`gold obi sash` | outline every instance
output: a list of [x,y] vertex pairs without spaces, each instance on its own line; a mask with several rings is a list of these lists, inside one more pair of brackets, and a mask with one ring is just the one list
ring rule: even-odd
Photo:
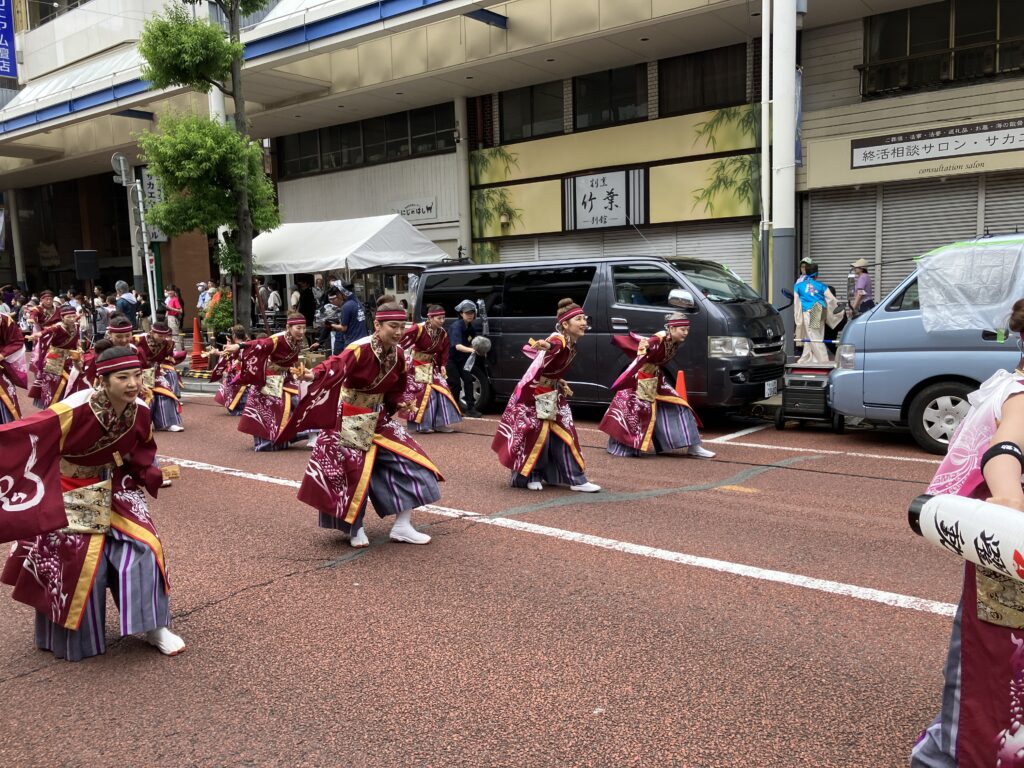
[[143,385],[148,389],[152,389],[155,387],[156,371],[154,367],[147,367],[142,370]]
[[339,426],[339,440],[342,446],[364,452],[369,451],[375,434],[378,417],[377,409],[383,403],[384,393],[368,393],[346,388],[342,388],[339,398],[342,404]]
[[51,347],[47,353],[44,364],[44,371],[49,374],[54,375],[60,375],[64,372],[66,360],[76,350],[67,349],[56,347]]
[[[539,376],[535,385],[535,407],[538,418],[542,420],[553,421],[557,419],[558,411],[558,399],[561,381],[547,377]],[[542,392],[541,389],[547,389],[551,391]]]
[[414,363],[414,378],[416,383],[421,384],[430,384],[433,379],[433,361],[434,357],[433,353],[425,352],[414,352],[412,356]]
[[977,605],[978,617],[985,622],[1014,629],[1024,629],[1024,583],[996,571],[978,566],[976,571]]
[[658,372],[658,366],[653,364],[644,364],[637,373],[637,395],[639,399],[649,402],[654,402],[657,396],[658,384],[659,379]]
[[75,479],[88,478],[97,478],[95,483],[67,491],[62,494],[68,523],[60,532],[70,534],[106,534],[111,528],[112,492],[110,480],[100,481],[96,475],[106,467],[84,467],[61,459],[60,468],[62,476]]

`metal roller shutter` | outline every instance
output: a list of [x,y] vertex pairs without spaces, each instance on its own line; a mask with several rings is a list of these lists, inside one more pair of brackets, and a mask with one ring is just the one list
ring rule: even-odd
[[668,259],[674,256],[676,251],[676,231],[674,227],[666,228],[638,230],[631,230],[607,233],[604,236],[603,255],[608,256],[656,256]]
[[550,237],[538,238],[539,260],[568,259],[572,258],[591,259],[602,255],[603,243],[602,232],[592,233],[567,235],[559,237]]
[[937,180],[894,183],[884,185],[882,191],[882,277],[878,297],[884,297],[907,275],[915,269],[913,259],[936,247],[961,239],[974,237],[977,233],[978,213],[978,176],[965,177],[947,177],[943,183]]
[[533,239],[521,239],[519,240],[501,241],[499,251],[499,262],[527,261],[537,261],[536,241]]
[[727,266],[742,279],[748,283],[752,282],[753,223],[747,222],[701,222],[692,224],[679,225],[676,230],[676,255],[680,257],[691,257],[715,261]]
[[990,234],[1000,234],[1024,232],[1024,173],[1017,172],[986,175],[985,183],[984,225]]
[[850,264],[861,257],[875,263],[876,247],[877,189],[873,186],[859,189],[849,188],[813,192],[809,195],[807,205],[807,241],[804,254],[809,256],[819,265],[819,276],[822,281],[831,286],[840,300],[845,297]]

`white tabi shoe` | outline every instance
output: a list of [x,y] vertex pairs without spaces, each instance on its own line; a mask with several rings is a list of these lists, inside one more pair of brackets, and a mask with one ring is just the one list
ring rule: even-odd
[[438,432],[448,434],[456,432],[452,427],[445,426],[443,427],[439,427],[436,431]]
[[168,488],[172,486],[172,480],[168,479],[164,479],[161,484],[159,488]]
[[539,491],[543,490],[543,485],[541,481],[531,481],[527,483],[527,489],[534,491]]
[[364,548],[369,547],[370,543],[363,527],[360,527],[356,533],[350,537],[350,546],[353,548]]
[[154,646],[163,654],[169,656],[175,656],[185,651],[186,645],[183,639],[179,636],[170,631],[167,627],[159,627],[145,633],[145,641]]
[[393,541],[421,545],[428,544],[431,540],[430,536],[416,530],[411,523],[411,510],[407,510],[399,513],[395,522],[390,531],[390,539]]
[[579,492],[590,493],[600,492],[602,487],[591,482],[587,482],[581,485],[571,485],[570,490]]
[[716,456],[716,453],[702,447],[702,446],[698,444],[689,447],[686,455],[701,458],[712,458]]
[[180,432],[184,431],[184,427],[179,424],[175,424],[168,427],[166,431],[173,432]]

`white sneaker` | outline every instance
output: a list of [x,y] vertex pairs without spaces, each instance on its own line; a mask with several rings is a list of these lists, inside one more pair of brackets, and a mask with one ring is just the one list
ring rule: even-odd
[[316,442],[317,438],[313,437],[308,439],[304,446],[305,449],[312,450],[316,447]]
[[700,444],[691,446],[687,452],[687,455],[700,458],[712,458],[716,456],[716,453],[706,449],[699,445]]
[[182,652],[186,649],[185,643],[181,637],[173,633],[166,627],[160,627],[146,632],[145,639],[148,643],[154,646],[163,654],[169,656],[174,656]]
[[184,431],[184,427],[179,424],[175,424],[168,427],[166,431],[173,432],[180,432]]
[[444,426],[446,427],[439,427],[436,431],[438,432],[448,434],[456,432],[452,427]]
[[591,482],[587,482],[581,485],[574,485],[570,486],[570,490],[579,492],[590,493],[600,492],[601,488],[602,487]]
[[398,514],[396,521],[392,527],[390,533],[390,539],[393,541],[421,545],[428,544],[431,540],[430,536],[416,530],[411,523],[411,510],[406,510]]
[[363,527],[360,528],[350,539],[350,546],[353,548],[364,548],[369,547],[370,543]]
[[539,491],[543,490],[543,485],[541,481],[531,481],[527,483],[527,489],[534,491]]
[[163,488],[167,488],[172,486],[172,481],[169,479],[164,479],[159,487]]

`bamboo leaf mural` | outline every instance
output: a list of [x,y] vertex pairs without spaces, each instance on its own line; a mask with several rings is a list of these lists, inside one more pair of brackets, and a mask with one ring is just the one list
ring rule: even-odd
[[[740,204],[755,210],[760,207],[760,164],[758,154],[745,154],[718,159],[711,165],[705,186],[694,190],[694,210],[699,204],[707,214],[714,216],[716,205],[728,203],[734,205]],[[713,151],[717,150],[717,141],[722,132],[729,129],[736,130],[756,143],[760,128],[760,112],[753,104],[717,109],[710,118],[697,126],[697,141],[703,141],[705,147]]]
[[[488,231],[504,217],[507,221],[508,232],[513,231],[523,218],[523,210],[514,206],[510,189],[498,187],[481,188],[471,190],[471,228],[473,240],[473,259],[480,263],[496,261],[498,249],[495,243],[475,241],[489,236]],[[470,171],[471,185],[479,185],[487,177],[500,175],[499,180],[507,180],[514,168],[518,168],[517,156],[501,146],[472,152],[470,156]]]

